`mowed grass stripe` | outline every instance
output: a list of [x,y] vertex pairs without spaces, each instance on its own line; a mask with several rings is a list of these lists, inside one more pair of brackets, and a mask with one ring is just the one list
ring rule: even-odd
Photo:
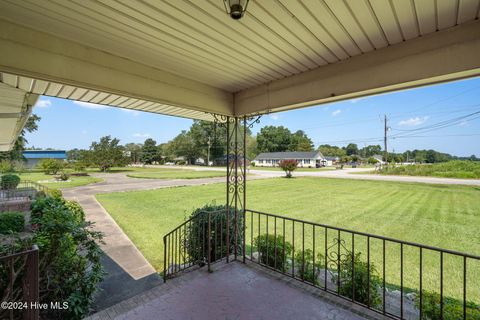
[[[281,178],[251,181],[247,185],[247,207],[256,210],[359,231],[480,255],[480,235],[477,230],[480,223],[480,188],[464,186],[449,186],[379,181],[367,181],[302,177],[303,178],[285,179]],[[158,190],[97,195],[99,200],[159,272],[163,267],[163,235],[179,225],[190,213],[193,209],[212,202],[223,204],[225,200],[225,183],[210,185],[162,189]],[[425,254],[424,263],[426,268],[425,285],[438,288],[438,277],[434,268],[438,268],[438,256]],[[472,264],[468,274],[471,279],[468,291],[470,296],[480,297],[480,263]],[[416,284],[418,276],[418,259],[413,256],[405,259],[406,284]],[[396,269],[387,270],[387,278],[393,283],[398,282],[399,257],[393,253],[399,250],[392,245],[392,254],[388,259],[395,263]],[[455,270],[455,278],[445,279],[445,286],[455,287],[455,294],[459,293],[459,283],[452,282],[460,276],[461,270]],[[451,262],[445,261],[445,267],[451,269],[458,265],[457,260]],[[372,258],[381,263],[380,252],[372,253]],[[365,247],[359,238],[358,249],[364,251]],[[311,235],[307,233],[305,242],[309,243]]]

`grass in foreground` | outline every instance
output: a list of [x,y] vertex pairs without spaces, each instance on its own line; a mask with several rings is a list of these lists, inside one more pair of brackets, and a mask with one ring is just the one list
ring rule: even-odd
[[[137,178],[160,179],[190,179],[203,178],[224,177],[227,173],[223,171],[206,171],[208,170],[201,171],[185,169],[174,169],[144,168],[148,170],[137,170],[127,174],[128,177]],[[149,170],[154,169],[156,170]]]
[[399,175],[422,176],[426,176],[450,178],[476,179],[480,179],[480,162],[456,160],[442,163],[428,164],[422,164],[408,165],[393,167],[388,167],[376,173],[387,175]]
[[74,187],[86,185],[94,183],[101,182],[102,179],[89,176],[70,176],[69,181],[54,181],[54,175],[47,175],[41,172],[35,171],[30,172],[16,173],[15,174],[19,175],[22,180],[29,180],[43,185],[49,188],[53,189],[57,189]]
[[[480,236],[477,229],[480,224],[480,188],[476,187],[435,185],[391,182],[309,178],[288,179],[281,178],[250,181],[248,185],[247,207],[261,211],[369,233],[480,255]],[[123,193],[102,194],[97,196],[99,200],[156,269],[160,271],[163,267],[163,235],[179,225],[194,209],[210,202],[223,203],[225,198],[225,185],[221,183],[209,185]],[[454,270],[454,277],[445,277],[445,295],[456,296],[461,293],[460,279],[461,273],[458,263],[445,261],[445,271]],[[418,264],[413,262],[415,256],[419,252],[405,249],[405,285],[412,287],[418,282]],[[431,267],[432,272],[424,272],[425,285],[438,285],[438,255],[425,254],[424,260],[425,269]],[[379,269],[380,244],[372,243],[372,259]],[[480,296],[480,281],[470,281],[469,294]],[[399,266],[398,248],[391,248],[389,252],[397,252],[388,257],[390,265]],[[398,270],[389,269],[387,273],[387,281],[392,284],[398,282]],[[480,274],[480,264],[469,266],[469,275]],[[310,239],[307,234],[305,242],[309,243]],[[359,240],[356,248],[362,247]]]

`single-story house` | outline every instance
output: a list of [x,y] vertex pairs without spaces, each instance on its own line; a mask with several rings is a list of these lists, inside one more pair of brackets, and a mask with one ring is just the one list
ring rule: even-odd
[[336,165],[340,162],[340,158],[338,157],[334,157],[326,156],[325,158],[326,162],[325,166],[332,166]]
[[56,159],[62,161],[66,161],[67,159],[66,151],[64,150],[25,150],[27,151],[23,151],[23,156],[26,160],[26,165],[28,168],[32,168],[36,167],[39,162],[45,159]]
[[318,167],[327,166],[328,162],[325,158],[320,151],[314,151],[312,152],[281,152],[261,153],[252,161],[256,166],[261,167],[277,167],[280,161],[285,160],[296,160],[298,163],[297,167]]

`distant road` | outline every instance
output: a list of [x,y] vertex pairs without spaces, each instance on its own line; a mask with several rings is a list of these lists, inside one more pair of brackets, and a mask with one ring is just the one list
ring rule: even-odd
[[[467,179],[445,178],[414,176],[401,176],[379,175],[367,173],[373,170],[373,168],[348,168],[342,170],[306,171],[294,171],[294,176],[322,177],[329,178],[351,179],[362,180],[396,181],[399,182],[410,182],[434,184],[461,185],[480,186],[480,179]],[[153,167],[173,169],[180,169],[201,170],[224,171],[225,168],[214,167],[192,166],[156,166],[152,165],[146,167]],[[280,177],[285,175],[280,169],[277,171],[262,170],[258,168],[248,170],[248,173],[262,176],[263,177]],[[361,172],[366,172],[365,174],[361,174]]]

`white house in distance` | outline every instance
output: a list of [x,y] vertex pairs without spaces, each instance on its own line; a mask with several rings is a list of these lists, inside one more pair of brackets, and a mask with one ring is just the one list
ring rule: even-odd
[[298,167],[310,167],[312,168],[325,166],[332,165],[332,161],[327,161],[320,151],[315,151],[311,152],[282,152],[260,153],[252,162],[257,167],[277,167],[280,161],[285,160],[296,160],[298,163]]

